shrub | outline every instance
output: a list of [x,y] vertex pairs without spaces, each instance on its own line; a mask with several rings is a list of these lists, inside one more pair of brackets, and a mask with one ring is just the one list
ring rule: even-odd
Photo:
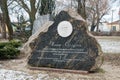
[[20,42],[22,41],[19,41],[13,40],[9,42],[9,44],[16,48],[20,47],[22,43]]
[[21,46],[21,43],[22,42],[13,40],[9,42],[4,42],[0,43],[0,59],[11,59],[16,58],[19,54],[20,52],[18,48],[19,47]]
[[0,49],[4,48],[5,45],[9,45],[8,44],[7,42],[4,42],[0,43]]

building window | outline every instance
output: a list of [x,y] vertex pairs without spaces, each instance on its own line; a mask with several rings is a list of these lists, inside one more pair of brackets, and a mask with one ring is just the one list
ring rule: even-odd
[[116,31],[116,26],[112,26],[112,31]]

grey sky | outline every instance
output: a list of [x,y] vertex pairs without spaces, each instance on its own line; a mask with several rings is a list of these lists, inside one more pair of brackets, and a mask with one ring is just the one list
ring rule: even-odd
[[[108,14],[103,17],[103,20],[109,21],[108,22],[111,22],[112,20],[111,19],[112,18],[112,10],[115,10],[113,11],[113,21],[115,21],[119,19],[118,12],[119,12],[119,7],[120,7],[119,2],[120,0],[117,0],[117,2],[116,3],[110,3],[111,6],[111,10],[108,13]],[[21,10],[21,12],[24,12],[24,14],[21,14],[21,13],[15,14],[16,13],[10,12],[10,16],[12,21],[16,22],[17,21],[17,15],[19,14],[19,15],[24,15],[26,17],[26,20],[29,17],[28,14],[24,10]],[[69,5],[71,0],[68,1],[68,0],[56,0],[59,1],[60,3],[63,3],[63,5],[65,5],[65,4],[68,5],[69,2]],[[66,6],[67,8],[68,6]],[[60,8],[59,10],[61,10]],[[57,6],[58,7],[58,6]],[[63,7],[63,6],[62,6]],[[64,6],[65,7],[65,6]]]
[[109,21],[110,23],[112,20],[112,10],[113,12],[113,21],[119,20],[119,15],[118,14],[120,6],[120,0],[118,0],[114,3],[110,2],[111,9],[110,10],[107,15],[104,16],[105,20]]

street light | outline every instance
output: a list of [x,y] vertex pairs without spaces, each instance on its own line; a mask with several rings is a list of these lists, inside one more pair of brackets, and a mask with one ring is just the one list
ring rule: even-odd
[[[118,11],[119,19],[119,32],[120,30],[120,5],[119,8],[119,13]],[[120,4],[120,0],[119,0],[119,4]]]
[[119,32],[120,30],[120,7],[119,10],[119,14],[118,12],[119,18]]
[[114,10],[112,10],[112,14],[111,23],[111,28],[112,26],[113,18],[113,14]]
[[[119,8],[119,13],[118,11],[119,19],[119,32],[120,30],[120,5]],[[119,4],[120,4],[120,0],[119,0]]]

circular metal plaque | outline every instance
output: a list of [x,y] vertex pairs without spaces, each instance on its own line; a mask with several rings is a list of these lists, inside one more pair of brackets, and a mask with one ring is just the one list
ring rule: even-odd
[[63,21],[59,23],[57,29],[58,34],[62,37],[67,37],[71,35],[73,31],[73,29],[72,24],[68,21]]

